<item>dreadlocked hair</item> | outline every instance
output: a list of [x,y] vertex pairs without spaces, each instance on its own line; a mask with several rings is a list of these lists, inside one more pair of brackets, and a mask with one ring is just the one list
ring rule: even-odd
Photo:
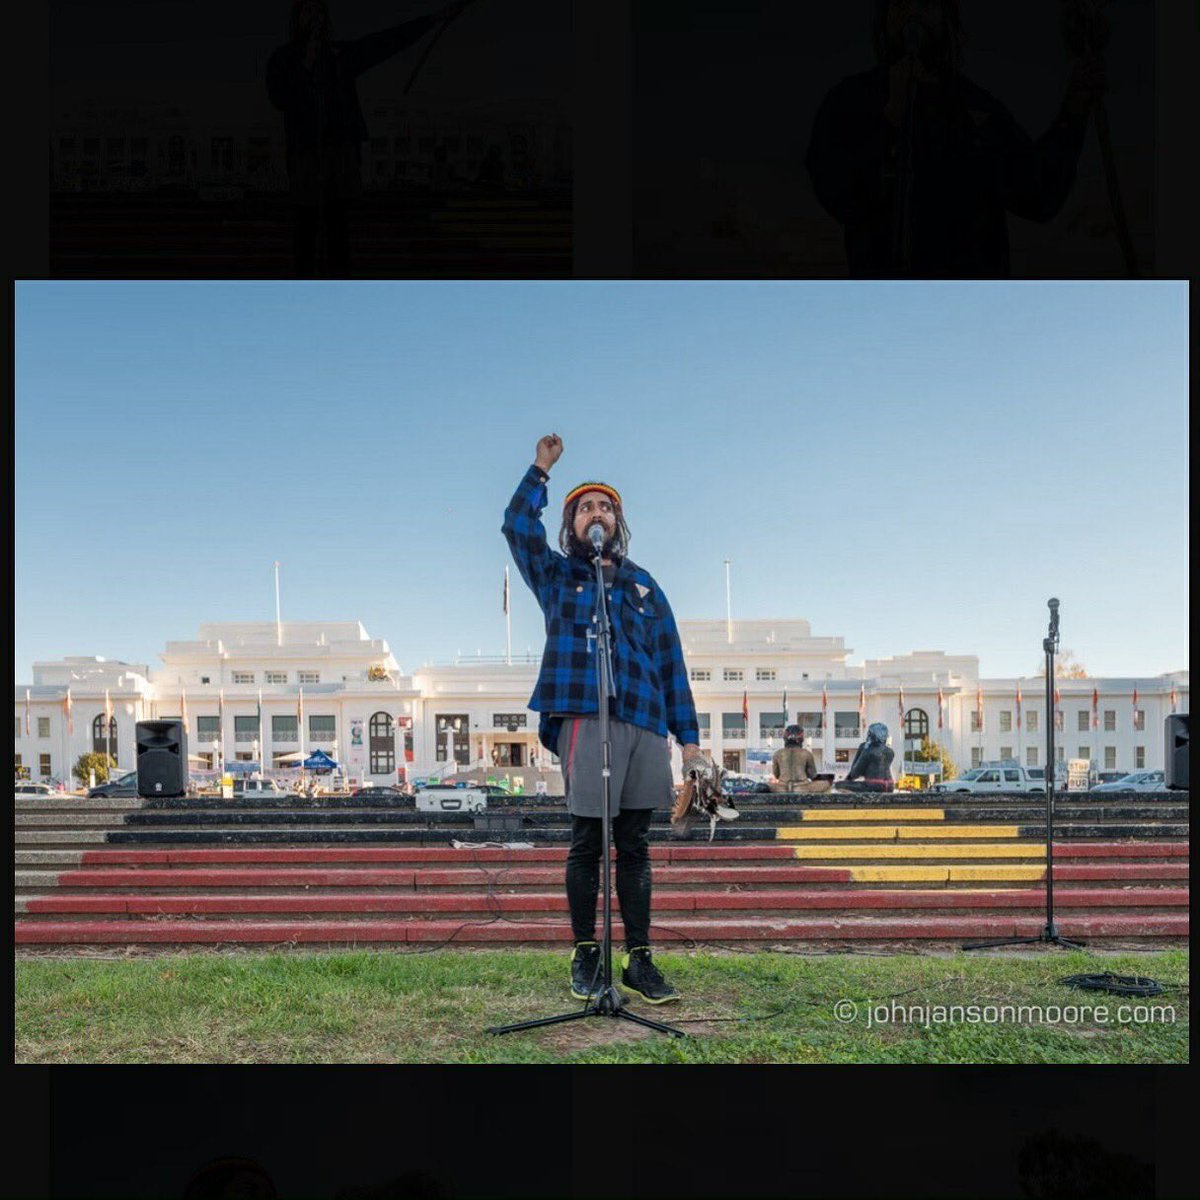
[[[574,521],[578,506],[583,497],[582,494],[564,507],[558,542],[563,553],[568,556],[591,558],[593,553],[592,544],[581,541],[574,533]],[[626,558],[631,534],[624,517],[623,508],[620,504],[614,502],[614,517],[616,527],[611,546],[612,553],[620,558]]]
[[[962,23],[959,0],[941,0],[942,17],[945,23],[945,66],[954,69],[960,69],[964,60],[966,37]],[[877,62],[881,64],[888,64],[890,59],[887,28],[888,12],[894,0],[872,0],[871,36]]]

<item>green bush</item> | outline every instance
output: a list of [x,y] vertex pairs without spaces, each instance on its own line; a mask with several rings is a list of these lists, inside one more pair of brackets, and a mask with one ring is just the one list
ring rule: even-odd
[[90,774],[94,770],[97,784],[108,781],[111,771],[117,767],[117,761],[107,754],[91,752],[81,755],[74,767],[72,773],[82,786],[89,786]]

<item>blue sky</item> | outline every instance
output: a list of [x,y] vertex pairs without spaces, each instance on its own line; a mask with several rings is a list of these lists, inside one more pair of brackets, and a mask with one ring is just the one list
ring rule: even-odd
[[[281,560],[283,619],[360,619],[408,669],[464,653],[504,653],[502,511],[544,432],[565,440],[545,519],[554,539],[563,494],[578,481],[601,477],[621,490],[633,536],[630,554],[657,577],[679,618],[725,616],[724,558],[732,559],[734,617],[806,617],[815,636],[843,635],[853,661],[922,649],[978,654],[985,675],[1032,674],[1040,664],[1049,595],[1061,598],[1062,641],[1095,675],[1151,674],[1188,667],[1187,285],[1182,283],[859,284],[855,283],[34,283],[18,285],[16,335],[15,677],[28,683],[32,661],[84,653],[156,665],[165,641],[194,637],[200,621],[274,619],[273,560]],[[542,649],[540,612],[513,569],[513,652]]]

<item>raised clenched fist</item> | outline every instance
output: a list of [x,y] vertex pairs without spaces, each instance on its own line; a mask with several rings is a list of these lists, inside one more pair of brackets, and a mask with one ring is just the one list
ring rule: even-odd
[[562,439],[557,434],[548,434],[539,439],[536,449],[535,465],[540,469],[548,472],[558,460],[562,453],[563,447]]

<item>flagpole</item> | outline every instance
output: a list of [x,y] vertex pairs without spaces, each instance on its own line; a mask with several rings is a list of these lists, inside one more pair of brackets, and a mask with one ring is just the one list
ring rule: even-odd
[[511,622],[510,599],[509,569],[506,564],[505,569],[504,598],[504,608],[506,619],[506,665],[512,666],[511,649]]
[[727,615],[727,644],[733,645],[733,632],[731,602],[731,592],[730,561],[727,557],[724,561],[726,577]]

